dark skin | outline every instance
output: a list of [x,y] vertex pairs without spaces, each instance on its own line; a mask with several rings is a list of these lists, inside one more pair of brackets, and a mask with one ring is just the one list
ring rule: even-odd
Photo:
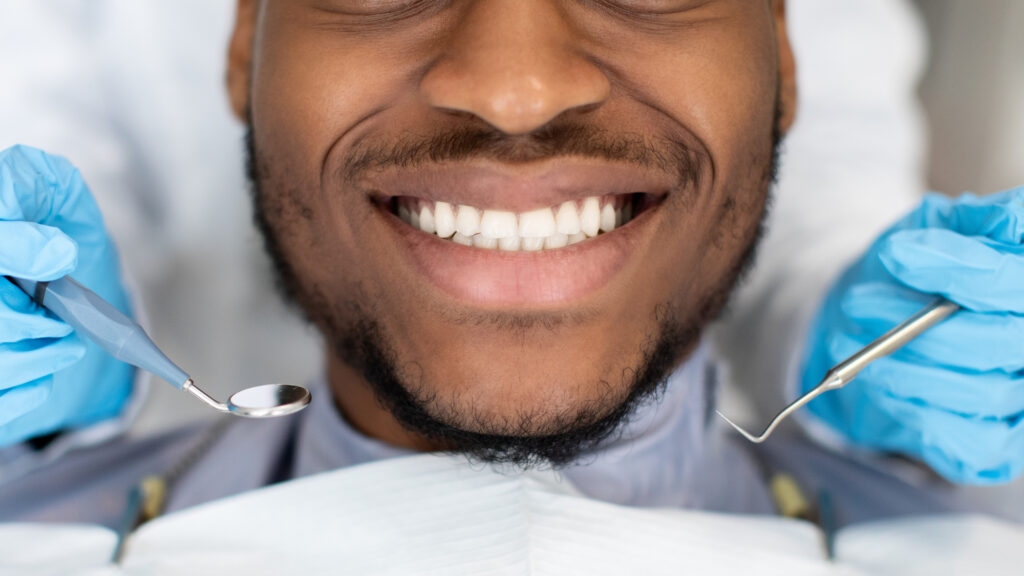
[[[345,353],[342,340],[370,317],[386,342],[388,360],[405,387],[427,413],[455,429],[487,434],[546,435],[612,412],[629,396],[634,374],[643,368],[649,343],[665,333],[665,317],[679,325],[703,327],[721,307],[756,236],[768,192],[773,136],[789,129],[796,107],[794,63],[786,34],[783,0],[240,0],[228,60],[228,89],[235,114],[252,126],[266,229],[286,267],[290,292],[328,342],[328,378],[336,404],[349,422],[363,433],[395,445],[427,450],[450,447],[397,419],[368,380],[358,354]],[[428,282],[408,264],[386,223],[387,214],[373,201],[375,173],[347,175],[345,167],[359,147],[386,148],[412,135],[423,139],[444,131],[488,130],[514,147],[547,130],[567,124],[644,141],[651,150],[663,151],[676,142],[698,158],[687,180],[662,167],[649,168],[652,181],[665,180],[660,202],[628,243],[629,259],[609,281],[581,296],[526,304],[482,303],[453,297]],[[556,150],[536,155],[487,158],[512,178],[541,166],[556,171],[570,159]],[[678,364],[692,351],[693,341],[680,340],[671,359]],[[583,155],[588,166],[629,162]]]

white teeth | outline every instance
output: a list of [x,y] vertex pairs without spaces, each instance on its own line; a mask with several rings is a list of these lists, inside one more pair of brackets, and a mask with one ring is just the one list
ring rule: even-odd
[[[616,198],[606,198],[603,204],[600,197],[588,197],[578,206],[575,201],[567,201],[554,208],[546,208],[518,214],[501,210],[483,210],[467,205],[455,205],[445,202],[430,203],[422,200],[401,197],[397,203],[396,215],[406,223],[420,230],[463,245],[483,249],[509,251],[536,251],[561,248],[578,243],[603,233],[609,232],[630,221],[633,215],[631,202],[615,202]],[[622,204],[620,209],[615,208],[616,203]]]
[[545,238],[533,238],[523,237],[521,243],[521,250],[526,251],[538,251],[544,248]]
[[589,237],[597,236],[600,230],[600,226],[601,212],[598,198],[594,197],[590,197],[584,200],[580,216],[580,224],[581,230]]
[[550,208],[546,208],[521,214],[519,218],[519,234],[523,239],[532,238],[546,238],[556,232],[556,225],[554,217]]
[[442,238],[449,238],[454,234],[456,229],[455,216],[451,204],[444,202],[437,202],[435,205],[434,217],[436,230],[437,235]]
[[428,206],[424,205],[419,214],[419,228],[423,231],[432,234],[436,232],[435,221],[433,213]]
[[512,237],[504,238],[498,240],[498,245],[500,250],[507,251],[516,251],[520,250],[521,242],[521,238],[518,236],[510,236]]
[[555,249],[564,247],[568,245],[568,236],[565,234],[556,233],[544,239],[544,249]]
[[458,207],[458,210],[455,222],[456,230],[461,234],[469,238],[480,231],[480,212],[476,208],[469,206],[463,205]]
[[600,230],[604,232],[609,232],[615,229],[616,221],[616,217],[614,207],[610,204],[605,204],[601,210],[600,217]]
[[518,236],[517,217],[515,213],[507,211],[489,210],[485,210],[480,221],[480,234],[487,236],[491,238],[502,239],[514,237]]
[[498,244],[498,239],[488,237],[481,234],[477,234],[472,237],[472,242],[474,247],[489,249],[493,249],[497,248]]
[[570,235],[575,234],[580,232],[580,221],[578,212],[575,202],[571,201],[567,201],[560,206],[555,217],[557,230],[560,234]]

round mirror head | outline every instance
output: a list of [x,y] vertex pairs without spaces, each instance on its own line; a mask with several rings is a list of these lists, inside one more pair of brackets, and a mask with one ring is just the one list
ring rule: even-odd
[[310,393],[303,387],[280,384],[268,384],[241,390],[230,397],[227,404],[230,411],[236,415],[255,418],[263,418],[287,415],[303,409],[309,404],[311,397]]

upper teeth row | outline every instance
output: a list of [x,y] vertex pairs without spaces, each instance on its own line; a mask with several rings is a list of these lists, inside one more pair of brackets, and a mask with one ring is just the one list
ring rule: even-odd
[[619,208],[615,206],[614,198],[610,198],[602,205],[601,197],[587,197],[579,204],[570,200],[555,208],[547,208],[521,213],[497,210],[483,210],[467,205],[455,205],[445,202],[432,202],[409,198],[399,198],[397,215],[405,222],[418,229],[467,246],[510,251],[531,251],[564,247],[615,229],[631,219],[632,211],[629,201]]

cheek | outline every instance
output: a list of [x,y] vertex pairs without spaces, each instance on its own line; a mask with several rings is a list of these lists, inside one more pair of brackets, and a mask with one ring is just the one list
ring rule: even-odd
[[263,142],[272,141],[299,165],[304,173],[323,177],[332,151],[367,119],[394,105],[415,89],[415,72],[427,55],[429,47],[423,31],[380,38],[340,32],[315,21],[304,9],[290,9],[286,3],[270,3],[258,41],[253,66],[251,104],[253,119],[267,135]]
[[381,279],[367,273],[367,258],[372,258],[378,247],[364,239],[360,232],[370,208],[369,201],[344,186],[338,173],[352,136],[363,128],[362,121],[410,92],[405,79],[411,76],[408,70],[417,60],[404,54],[409,46],[366,46],[348,36],[314,28],[279,3],[268,4],[267,25],[262,27],[254,59],[250,104],[253,127],[267,175],[264,187],[268,215],[285,256],[301,280],[306,301],[313,299],[340,302],[356,296],[357,284],[372,292]]
[[274,143],[278,154],[285,155],[305,174],[320,178],[328,155],[335,142],[372,109],[375,102],[373,95],[380,95],[379,79],[367,78],[358,67],[348,66],[345,60],[333,58],[321,60],[314,56],[316,52],[309,39],[297,39],[289,42],[281,41],[279,48],[271,46],[262,52],[258,72],[254,73],[251,99],[253,120],[259,126],[261,141]]
[[[658,111],[672,124],[682,126],[700,142],[711,157],[715,176],[746,172],[752,160],[751,154],[764,146],[771,136],[778,77],[776,42],[772,27],[762,24],[757,10],[748,15],[734,16],[720,23],[712,23],[689,30],[682,29],[671,35],[646,37],[625,31],[603,38],[595,50],[619,79],[624,91],[636,97],[640,103]],[[736,22],[747,18],[751,22]]]
[[757,231],[769,184],[766,178],[771,160],[777,81],[777,64],[775,60],[775,39],[769,26],[711,26],[693,33],[693,37],[670,47],[640,43],[608,60],[621,76],[623,84],[634,88],[642,103],[657,110],[673,125],[682,127],[697,140],[710,157],[710,166],[698,193],[686,198],[678,196],[670,211],[674,216],[659,236],[665,241],[658,262],[666,274],[658,279],[659,288],[673,294],[684,316],[697,312],[693,307],[708,301],[714,291],[727,293],[727,283]]

